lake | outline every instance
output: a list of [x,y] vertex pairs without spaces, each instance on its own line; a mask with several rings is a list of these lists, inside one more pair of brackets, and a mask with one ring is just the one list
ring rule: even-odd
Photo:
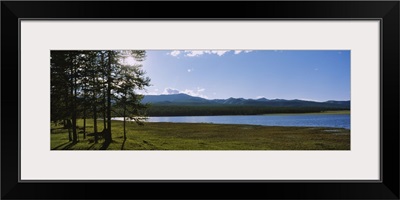
[[191,123],[204,123],[227,124],[247,124],[252,125],[275,126],[291,126],[314,127],[322,127],[343,128],[350,129],[350,114],[283,114],[279,115],[278,114],[274,115],[251,115],[229,116],[188,116],[166,117],[149,117],[148,122],[168,122]]

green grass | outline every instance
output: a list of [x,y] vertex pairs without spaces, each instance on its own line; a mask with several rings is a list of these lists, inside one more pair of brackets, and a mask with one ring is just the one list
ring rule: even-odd
[[[93,140],[93,136],[88,136],[84,140],[81,132],[79,135],[79,142],[73,143],[68,141],[68,130],[54,125],[51,126],[51,149],[54,150],[149,150],[350,150],[350,130],[345,129],[327,128],[293,127],[280,127],[249,125],[216,124],[200,123],[195,124],[183,123],[147,123],[143,126],[139,126],[134,123],[127,123],[127,139],[124,143],[123,136],[123,123],[120,121],[112,121],[112,135],[113,141],[109,144],[104,144],[104,140],[100,140],[96,145]],[[87,133],[93,132],[93,120],[87,120]],[[83,120],[78,120],[78,126],[83,128]],[[100,121],[98,130],[101,132],[103,123]]]

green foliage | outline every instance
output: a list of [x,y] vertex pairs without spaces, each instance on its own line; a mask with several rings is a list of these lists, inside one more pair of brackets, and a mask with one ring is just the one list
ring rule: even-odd
[[135,121],[140,125],[145,118],[141,117],[145,115],[144,111],[148,108],[148,105],[142,104],[141,101],[143,99],[143,95],[136,94],[135,91],[137,89],[144,89],[144,87],[149,86],[150,80],[149,78],[142,78],[146,72],[140,69],[141,65],[136,65],[132,66],[122,65],[118,74],[120,75],[116,78],[118,83],[115,85],[117,95],[114,97],[118,100],[113,108],[121,108],[119,109],[114,109],[115,113],[119,116],[125,117]]
[[109,50],[107,51],[100,50],[96,51],[51,51],[51,122],[58,123],[61,121],[72,120],[72,126],[68,126],[73,130],[74,141],[77,141],[76,125],[78,117],[85,118],[94,118],[93,130],[97,134],[97,117],[103,117],[104,121],[104,130],[107,129],[109,134],[109,141],[111,141],[111,109],[122,106],[128,115],[133,117],[133,113],[139,119],[141,119],[147,107],[140,103],[142,96],[135,94],[136,90],[142,90],[149,85],[150,79],[146,77],[141,65],[127,65],[122,62],[123,58],[128,56],[132,57],[138,61],[143,61],[146,56],[146,52],[141,50]]

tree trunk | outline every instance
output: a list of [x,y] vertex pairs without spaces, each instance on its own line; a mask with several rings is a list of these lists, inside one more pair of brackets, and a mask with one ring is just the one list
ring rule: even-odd
[[103,130],[106,130],[107,128],[106,111],[107,107],[106,102],[106,89],[107,85],[104,80],[104,79],[106,76],[106,68],[104,60],[104,53],[102,53],[101,56],[101,61],[102,69],[102,74],[101,74],[103,78],[102,85],[103,90],[102,91],[103,94],[102,99],[102,105],[103,111],[102,109],[103,123]]
[[87,103],[88,99],[87,94],[87,85],[85,82],[84,87],[84,94],[83,109],[83,139],[86,139],[86,122]]
[[94,137],[95,143],[98,143],[98,137],[97,122],[97,113],[96,109],[97,109],[95,105],[94,107],[94,111],[92,112],[94,112],[93,116],[94,120]]
[[[67,112],[69,118],[70,116],[70,108],[69,95],[70,91],[69,93],[69,89],[68,87],[65,91],[65,101],[66,109],[68,110]],[[70,119],[66,119],[65,122],[65,126],[68,130],[68,137],[70,142],[72,141],[71,124],[71,123]]]
[[83,119],[83,139],[86,139],[86,106],[84,109],[84,113],[83,116],[84,114]]
[[[93,93],[93,114],[94,126],[93,124],[94,128],[94,137],[95,143],[98,143],[98,136],[97,131],[98,133],[97,126],[97,110],[96,93],[94,88]],[[96,85],[96,80],[94,77],[94,85]]]
[[71,127],[71,123],[72,124],[70,119],[67,119],[67,125],[68,131],[69,135],[68,133],[69,141],[72,141]]
[[112,53],[110,50],[108,53],[109,58],[108,62],[107,77],[107,133],[105,133],[107,142],[111,142],[112,139],[111,134],[111,128],[112,130],[111,121],[111,69]]
[[[107,128],[106,111],[106,90],[104,89],[103,92],[104,90],[103,95],[103,99],[102,103],[103,107],[103,130],[106,130]],[[106,87],[106,86],[104,83],[104,87],[105,89]]]
[[124,118],[123,124],[124,128],[124,140],[126,140],[127,139],[126,134],[126,105],[124,105],[124,110],[123,114]]
[[71,88],[72,100],[72,122],[73,138],[73,142],[77,142],[77,136],[76,123],[77,119],[76,104],[76,76],[75,71],[74,69],[73,80],[73,87]]

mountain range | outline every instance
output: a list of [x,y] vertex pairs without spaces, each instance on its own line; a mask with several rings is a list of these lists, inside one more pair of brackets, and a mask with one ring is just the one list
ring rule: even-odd
[[333,100],[322,102],[310,101],[294,99],[295,100],[275,99],[268,99],[264,98],[254,99],[234,98],[222,99],[207,99],[199,97],[192,96],[182,93],[177,94],[159,95],[145,95],[141,103],[149,103],[157,105],[188,105],[192,106],[197,105],[211,105],[209,106],[217,105],[224,106],[222,105],[236,106],[234,105],[247,106],[255,106],[278,107],[316,107],[325,108],[346,109],[350,109],[350,101],[337,101]]

